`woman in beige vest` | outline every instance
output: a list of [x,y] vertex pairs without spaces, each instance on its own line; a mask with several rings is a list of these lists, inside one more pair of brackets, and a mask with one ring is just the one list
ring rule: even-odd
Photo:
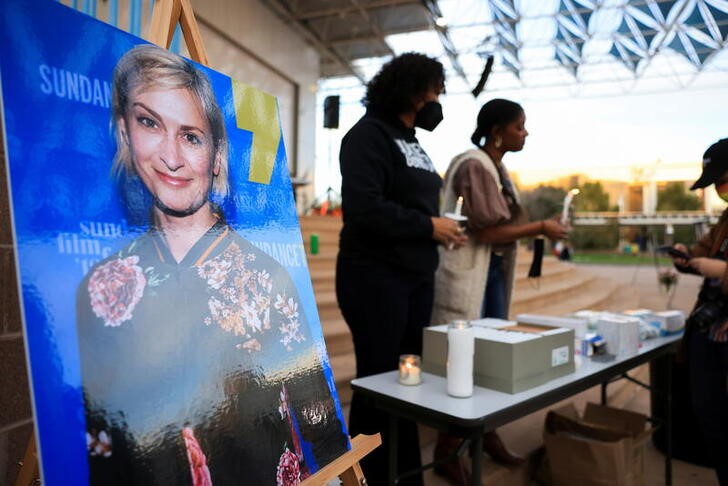
[[[528,133],[525,127],[525,113],[519,104],[505,99],[493,99],[483,106],[478,115],[476,128],[471,138],[476,147],[455,157],[447,170],[444,183],[443,211],[453,211],[458,197],[463,196],[462,212],[467,218],[467,231],[470,236],[464,247],[456,251],[440,250],[440,261],[435,280],[435,300],[432,319],[433,324],[447,323],[455,319],[471,320],[483,317],[507,318],[511,299],[517,240],[523,237],[545,236],[555,240],[567,237],[567,228],[555,220],[528,222],[515,188],[502,162],[505,153],[521,151]],[[493,430],[484,435],[484,449],[498,462],[515,465],[524,460],[509,452]],[[435,460],[444,458],[457,448],[459,440],[441,433],[435,451]],[[451,462],[437,467],[435,471],[461,484],[463,480],[462,468]]]

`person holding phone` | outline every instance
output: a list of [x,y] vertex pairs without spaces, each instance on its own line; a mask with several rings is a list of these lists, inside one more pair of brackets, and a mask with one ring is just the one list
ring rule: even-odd
[[[698,274],[704,278],[695,306],[688,318],[683,342],[687,356],[692,405],[721,486],[728,486],[728,403],[728,207],[721,215],[716,225],[697,243],[689,248],[681,243],[675,244],[667,253],[673,258],[675,266],[680,272]],[[713,185],[720,198],[728,203],[728,137],[710,146],[703,156],[703,169],[700,178],[692,185],[691,190],[701,189]]]

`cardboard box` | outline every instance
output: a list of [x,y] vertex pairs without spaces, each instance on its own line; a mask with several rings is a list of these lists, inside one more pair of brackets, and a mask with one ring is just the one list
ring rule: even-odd
[[544,479],[550,478],[550,484],[562,486],[640,486],[645,485],[644,460],[644,447],[653,429],[646,428],[647,418],[644,414],[588,403],[583,417],[579,417],[573,403],[556,410],[550,411],[547,415],[544,428],[544,441],[549,472]]
[[[475,334],[474,383],[479,386],[490,388],[509,393],[516,393],[537,386],[574,371],[574,330],[547,326],[525,325],[513,322],[489,319],[481,321],[473,321]],[[447,345],[447,324],[425,328],[424,333],[422,366],[424,371],[446,377]]]
[[653,319],[659,324],[661,332],[665,334],[670,334],[680,332],[685,328],[685,314],[680,310],[665,310],[667,311],[656,312]]
[[597,332],[606,342],[607,353],[619,356],[630,356],[638,353],[640,344],[640,319],[636,317],[632,317],[624,315],[606,314],[601,317],[597,323]]
[[533,324],[574,329],[576,339],[583,339],[589,331],[588,320],[585,318],[567,317],[549,316],[536,314],[517,314],[516,319],[519,323],[526,324]]
[[623,314],[634,317],[639,317],[646,323],[654,327],[659,331],[660,335],[667,335],[680,332],[684,329],[685,321],[685,314],[680,310],[670,310],[655,312],[648,309],[637,309],[633,310],[625,310]]

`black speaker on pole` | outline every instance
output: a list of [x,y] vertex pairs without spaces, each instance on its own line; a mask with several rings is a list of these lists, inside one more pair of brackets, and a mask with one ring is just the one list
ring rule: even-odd
[[339,119],[340,97],[337,95],[333,95],[331,96],[327,96],[324,100],[324,120],[323,124],[324,128],[339,128]]

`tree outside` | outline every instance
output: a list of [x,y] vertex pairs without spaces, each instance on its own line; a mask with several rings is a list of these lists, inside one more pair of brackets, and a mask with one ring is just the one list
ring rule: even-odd
[[693,210],[699,210],[702,204],[699,198],[688,191],[683,183],[679,182],[669,182],[663,189],[659,190],[657,195],[658,199],[657,206],[657,211],[670,211]]
[[529,191],[524,191],[521,195],[522,203],[527,210],[530,221],[542,220],[551,218],[561,212],[564,198],[567,192],[564,189],[551,186],[543,186],[543,185]]
[[595,212],[615,210],[617,208],[610,208],[609,203],[609,195],[604,189],[601,182],[586,182],[579,188],[580,192],[574,201],[574,209],[578,212]]

